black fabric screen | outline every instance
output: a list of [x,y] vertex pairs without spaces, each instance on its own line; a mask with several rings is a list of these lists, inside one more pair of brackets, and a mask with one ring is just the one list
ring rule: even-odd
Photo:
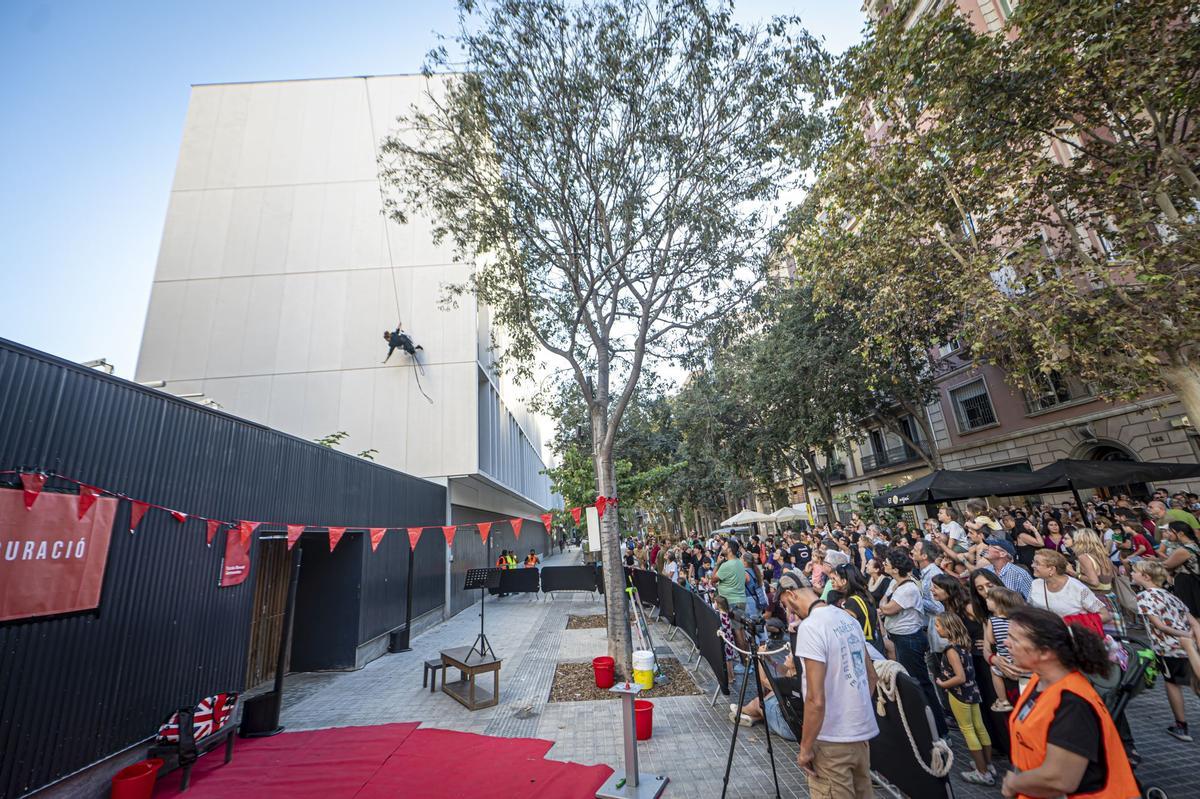
[[695,611],[693,604],[694,595],[678,584],[673,584],[671,588],[675,610],[675,625],[695,643],[698,639]]
[[537,593],[539,589],[539,570],[535,568],[519,568],[502,570],[499,592],[504,594],[523,593]]
[[658,586],[658,596],[659,600],[660,616],[672,625],[675,625],[675,610],[674,595],[671,582],[666,576],[661,574],[657,576]]
[[[917,765],[895,702],[889,701],[886,707],[886,717],[875,716],[881,732],[870,743],[871,768],[879,772],[909,797],[946,797],[952,799],[953,793],[948,779],[933,777]],[[898,674],[897,681],[901,702],[909,722],[915,742],[923,760],[928,763],[935,734],[932,718],[927,717],[928,703],[917,682],[905,674]]]
[[718,611],[708,606],[698,595],[692,594],[689,603],[697,631],[697,638],[696,642],[701,654],[712,670],[722,693],[727,696],[730,694],[727,665],[724,660],[724,644],[718,636],[721,625]]
[[564,590],[585,591],[596,591],[598,584],[595,565],[579,565],[577,566],[546,566],[541,569],[541,590],[545,593]]
[[634,588],[636,588],[640,601],[644,604],[659,605],[657,576],[655,572],[641,569],[632,570]]

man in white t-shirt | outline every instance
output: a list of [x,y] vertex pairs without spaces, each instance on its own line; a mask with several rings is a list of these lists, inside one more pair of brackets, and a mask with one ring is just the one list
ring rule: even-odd
[[872,698],[876,684],[876,675],[861,626],[852,615],[819,599],[802,575],[791,571],[783,573],[779,585],[781,602],[802,619],[796,638],[795,656],[803,661],[804,712],[802,734],[797,762],[806,775],[813,799],[849,797],[871,799],[874,795],[870,777],[869,741],[879,733]]
[[966,545],[968,541],[966,533],[964,529],[957,519],[959,514],[952,507],[944,506],[938,510],[938,517],[941,532],[949,537],[952,542],[957,542]]

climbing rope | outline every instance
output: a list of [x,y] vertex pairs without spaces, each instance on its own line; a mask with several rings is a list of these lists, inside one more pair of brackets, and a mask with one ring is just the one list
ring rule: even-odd
[[877,716],[886,717],[886,701],[894,701],[915,759],[925,772],[937,778],[948,776],[953,764],[953,752],[945,739],[938,738],[933,741],[929,766],[924,762],[914,739],[907,717],[900,699],[897,678],[900,673],[908,674],[903,666],[896,661],[886,660],[873,662],[878,678],[876,704]]

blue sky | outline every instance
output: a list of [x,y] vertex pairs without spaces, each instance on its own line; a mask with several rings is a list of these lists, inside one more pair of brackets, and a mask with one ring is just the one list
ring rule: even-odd
[[[155,0],[1,0],[0,9],[0,103],[0,278],[0,336],[77,361],[106,357],[126,378],[133,375],[191,84],[217,82],[417,72],[436,32],[453,33],[457,15],[450,0],[343,0],[335,3],[312,0]],[[863,18],[857,0],[754,1],[737,3],[737,15],[747,22],[778,14],[797,14],[837,52],[859,39]]]

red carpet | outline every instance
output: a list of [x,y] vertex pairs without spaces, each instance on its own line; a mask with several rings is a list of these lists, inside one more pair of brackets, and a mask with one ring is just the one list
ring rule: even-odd
[[181,771],[173,771],[158,782],[154,796],[199,799],[233,797],[309,799],[359,799],[461,797],[492,799],[536,796],[540,799],[590,799],[612,770],[606,766],[586,766],[543,759],[553,742],[541,740],[500,738],[435,729],[418,729],[417,722],[367,727],[351,727],[284,733],[267,739],[237,739],[233,762],[223,766],[222,749],[203,756],[193,769],[189,791],[179,793]]

